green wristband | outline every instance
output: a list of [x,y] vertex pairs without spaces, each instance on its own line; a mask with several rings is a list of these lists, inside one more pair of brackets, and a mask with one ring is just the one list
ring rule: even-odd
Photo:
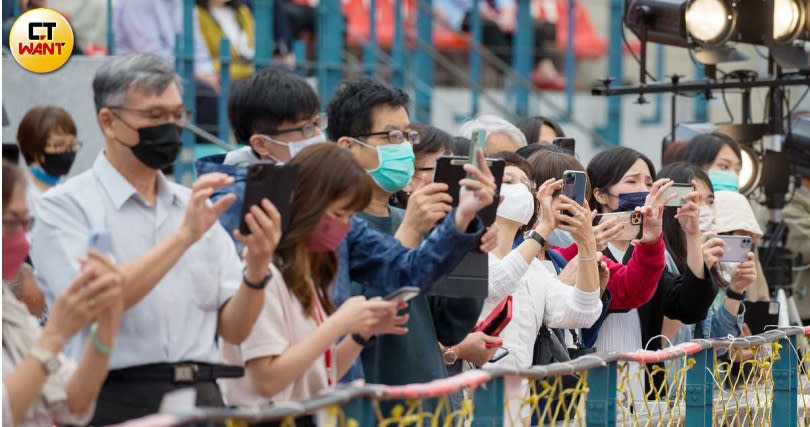
[[91,325],[90,331],[92,340],[95,347],[99,352],[105,355],[111,355],[113,349],[104,345],[99,338],[97,334],[97,330],[98,326],[96,322]]

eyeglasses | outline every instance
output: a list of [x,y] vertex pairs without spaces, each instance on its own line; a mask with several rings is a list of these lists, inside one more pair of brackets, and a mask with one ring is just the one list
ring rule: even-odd
[[319,115],[317,118],[301,127],[264,132],[267,135],[273,136],[293,132],[300,131],[306,139],[315,135],[317,129],[324,131],[328,125],[328,119],[326,115]]
[[176,109],[168,109],[159,107],[144,109],[138,109],[119,106],[107,106],[107,108],[124,111],[136,113],[146,119],[156,122],[168,122],[185,123],[190,122],[193,113],[192,110],[186,109],[183,107]]
[[62,142],[54,144],[45,144],[45,152],[57,154],[68,152],[75,152],[79,150],[83,145],[82,141],[75,140],[73,143],[66,143]]
[[414,145],[419,144],[420,140],[420,134],[416,131],[411,130],[411,131],[404,132],[400,130],[395,129],[395,130],[379,132],[357,135],[357,137],[386,136],[389,144],[400,144],[407,141]]
[[14,231],[20,228],[27,232],[31,230],[34,224],[34,218],[30,216],[21,217],[14,215],[4,216],[2,220],[3,227],[9,231]]

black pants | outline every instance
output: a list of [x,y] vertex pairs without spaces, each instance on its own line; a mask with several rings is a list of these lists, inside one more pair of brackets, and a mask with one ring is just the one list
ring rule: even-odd
[[[482,44],[492,51],[500,60],[508,64],[512,64],[513,40],[513,34],[503,32],[494,21],[482,17]],[[534,21],[535,26],[534,37],[534,47],[533,51],[535,64],[543,59],[551,59],[555,56],[554,48],[549,46],[549,42],[553,42],[556,38],[556,33],[555,24],[543,22]],[[462,31],[470,31],[472,26],[471,18],[468,12],[465,16],[462,25]]]
[[157,413],[164,395],[169,392],[184,388],[195,387],[197,392],[196,401],[196,406],[219,407],[225,407],[219,389],[214,381],[202,382],[194,384],[178,384],[168,381],[113,381],[107,380],[103,386],[96,404],[96,412],[90,424],[94,426],[99,426],[120,423],[129,420]]

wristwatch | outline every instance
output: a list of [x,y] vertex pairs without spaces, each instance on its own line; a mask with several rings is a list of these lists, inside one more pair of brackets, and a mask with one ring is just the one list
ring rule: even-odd
[[452,347],[448,347],[443,350],[443,359],[445,364],[449,366],[455,364],[458,359],[458,355]]
[[726,289],[726,294],[727,298],[740,301],[743,301],[745,296],[745,292],[744,290],[741,294],[735,291],[733,291],[730,287]]
[[364,339],[361,335],[357,334],[352,334],[351,337],[353,341],[362,347],[366,347],[370,344],[376,339],[376,335],[372,335],[368,340]]
[[523,238],[524,236],[524,240],[534,239],[537,242],[542,246],[545,246],[546,242],[546,239],[540,234],[534,230],[530,230],[526,232],[525,232]]
[[61,362],[59,359],[58,354],[49,351],[38,347],[31,347],[30,355],[42,364],[46,372],[49,376],[54,374],[59,370],[61,366]]
[[245,285],[249,288],[256,290],[260,290],[264,289],[269,282],[273,278],[272,270],[268,269],[268,272],[264,279],[259,283],[255,284],[249,281],[246,276],[246,267],[243,271],[243,281]]

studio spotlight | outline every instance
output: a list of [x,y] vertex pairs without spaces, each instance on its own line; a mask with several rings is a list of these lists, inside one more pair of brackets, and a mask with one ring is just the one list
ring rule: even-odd
[[739,188],[739,192],[747,196],[754,192],[760,182],[762,161],[760,157],[750,145],[741,145],[742,165],[740,173]]
[[703,47],[716,47],[721,46],[727,42],[733,33],[736,22],[736,11],[727,0],[694,0],[687,3],[685,9],[685,26],[687,34],[699,45]]
[[799,0],[773,0],[772,41],[778,43],[788,43],[794,40],[804,29],[806,10],[804,4]]

